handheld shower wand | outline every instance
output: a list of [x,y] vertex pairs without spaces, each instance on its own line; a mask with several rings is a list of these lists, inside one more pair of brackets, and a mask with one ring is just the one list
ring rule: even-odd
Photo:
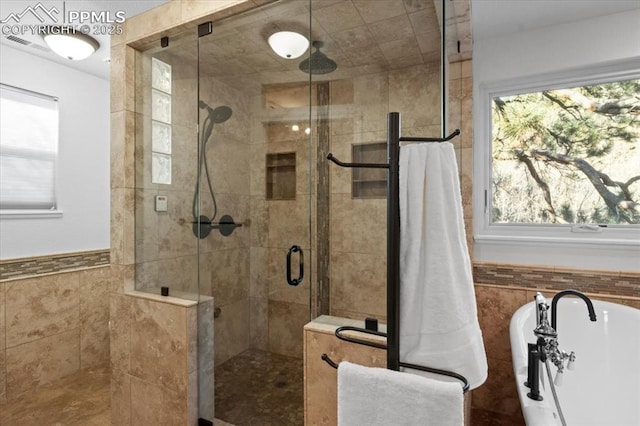
[[[217,215],[217,204],[210,176],[206,154],[206,150],[207,144],[211,136],[213,128],[215,124],[220,124],[228,120],[232,114],[232,109],[227,106],[220,106],[213,109],[203,101],[199,100],[199,107],[206,110],[208,114],[204,121],[202,128],[201,139],[199,146],[198,173],[192,206],[192,212],[194,220],[193,229],[194,234],[200,238],[205,238],[213,228],[212,223],[215,219]],[[213,204],[213,212],[210,218],[205,215],[198,215],[198,206],[200,199],[200,183],[203,165],[205,172],[206,180]]]

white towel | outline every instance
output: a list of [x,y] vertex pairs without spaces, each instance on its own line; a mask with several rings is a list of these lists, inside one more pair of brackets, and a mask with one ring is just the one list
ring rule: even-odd
[[386,369],[366,367],[342,361],[338,369],[338,426],[403,426],[458,426],[463,425],[463,393],[459,384],[448,383]]
[[477,311],[470,259],[466,242],[461,197],[455,153],[451,142],[414,144],[402,146],[400,152],[400,220],[401,224],[400,259],[401,280],[400,321],[400,361],[453,371],[466,377],[472,389],[482,384],[487,378],[487,363],[481,332],[477,318]]

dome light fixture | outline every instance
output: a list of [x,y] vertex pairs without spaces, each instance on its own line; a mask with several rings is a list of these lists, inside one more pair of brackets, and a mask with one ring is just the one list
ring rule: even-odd
[[70,60],[82,60],[87,58],[93,54],[100,46],[97,40],[81,31],[72,27],[62,26],[47,26],[42,33],[42,37],[47,44],[54,52],[60,56]]
[[309,46],[309,40],[304,36],[296,32],[288,31],[281,31],[273,34],[268,38],[268,42],[273,51],[282,58],[289,59],[294,59],[299,57],[305,53]]

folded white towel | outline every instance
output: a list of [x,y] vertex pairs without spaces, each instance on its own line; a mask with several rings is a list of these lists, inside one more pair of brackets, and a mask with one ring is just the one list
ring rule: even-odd
[[342,361],[338,369],[338,426],[403,426],[459,426],[463,424],[463,395],[461,385],[454,383],[448,383],[386,369],[366,367]]
[[402,145],[400,152],[400,195],[401,249],[400,352],[401,361],[453,371],[466,377],[472,389],[481,385],[487,378],[487,363],[482,337],[477,318],[477,311],[470,260],[466,240],[456,158],[452,143],[445,142]]

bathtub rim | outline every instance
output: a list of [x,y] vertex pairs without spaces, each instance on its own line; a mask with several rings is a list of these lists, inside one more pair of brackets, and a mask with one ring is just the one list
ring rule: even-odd
[[[527,426],[562,426],[551,392],[547,388],[547,377],[546,368],[542,367],[540,371],[541,380],[540,387],[540,392],[543,397],[543,401],[534,401],[526,396],[530,389],[523,384],[527,377],[527,352],[528,336],[523,332],[525,323],[533,314],[535,318],[535,302],[531,301],[521,306],[515,311],[510,320],[509,330],[510,346],[512,357],[513,372],[519,399],[520,407]],[[601,307],[605,308],[608,306],[612,309],[620,309],[624,311],[632,311],[639,315],[640,309],[614,302],[592,298],[596,311]],[[566,297],[558,301],[559,305],[569,304],[575,302],[577,298],[571,297]],[[530,335],[533,336],[533,328]]]

